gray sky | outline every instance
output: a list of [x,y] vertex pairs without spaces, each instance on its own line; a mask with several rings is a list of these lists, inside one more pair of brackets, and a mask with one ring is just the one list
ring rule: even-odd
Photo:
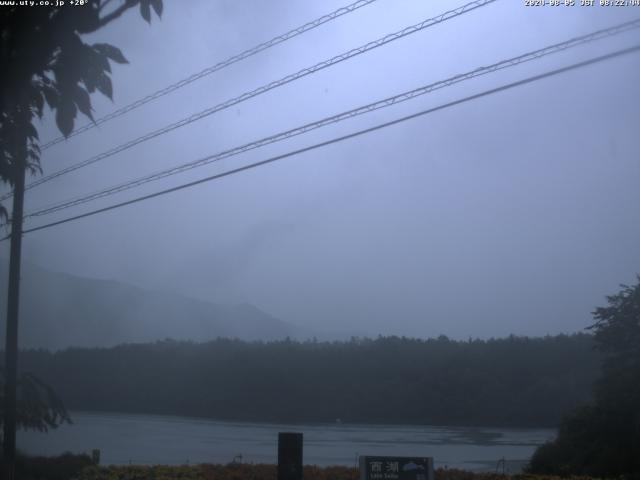
[[[108,278],[224,303],[249,302],[286,321],[320,330],[426,336],[444,334],[457,338],[577,332],[591,322],[590,312],[623,283],[633,283],[640,270],[640,157],[639,114],[640,56],[636,54],[479,100],[258,169],[97,216],[26,235],[23,259],[51,269],[95,278]],[[28,192],[26,211],[87,193],[482,66],[640,16],[640,8],[525,7],[522,0],[504,0],[410,36],[236,106]],[[133,11],[90,41],[105,41],[120,47],[131,64],[113,67],[114,103],[93,95],[96,117],[347,3],[343,0],[301,1],[165,0],[165,14],[149,26]],[[339,53],[464,3],[451,1],[380,0],[374,4],[199,81],[141,109],[48,150],[41,161],[46,174]],[[550,69],[639,43],[638,30],[475,80],[265,148],[29,223],[26,228],[195,179],[386,121]],[[59,135],[50,116],[40,126],[43,141]]]

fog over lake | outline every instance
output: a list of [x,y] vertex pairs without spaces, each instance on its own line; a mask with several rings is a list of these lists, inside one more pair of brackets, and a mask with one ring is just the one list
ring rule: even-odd
[[241,455],[237,460],[250,463],[277,463],[277,432],[301,431],[304,435],[304,464],[356,466],[357,455],[396,455],[433,456],[436,467],[462,468],[474,470],[495,470],[498,460],[505,457],[507,470],[516,471],[529,459],[536,446],[554,437],[556,431],[549,429],[514,429],[473,427],[326,424],[322,425],[305,425],[228,422],[183,417],[75,412],[71,415],[75,424],[63,426],[47,435],[22,431],[19,436],[20,444],[28,453],[57,454],[68,450],[89,453],[95,448],[101,449],[101,464],[164,464],[227,463]]

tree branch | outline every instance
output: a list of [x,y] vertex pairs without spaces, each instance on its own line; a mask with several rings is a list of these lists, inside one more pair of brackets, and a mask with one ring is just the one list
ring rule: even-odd
[[107,15],[99,20],[98,29],[106,25],[116,19],[120,17],[125,11],[139,3],[139,0],[126,0],[125,3]]
[[104,0],[104,2],[99,6],[99,10],[102,11],[108,4],[112,2],[112,0]]

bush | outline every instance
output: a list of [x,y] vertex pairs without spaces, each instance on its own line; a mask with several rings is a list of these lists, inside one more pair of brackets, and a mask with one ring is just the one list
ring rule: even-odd
[[[93,466],[84,470],[76,480],[253,480],[277,480],[277,469],[276,465],[254,464],[238,464],[222,465],[204,464],[191,466],[119,466],[103,467]],[[476,473],[468,471],[453,469],[437,469],[435,473],[435,480],[558,480],[557,476],[525,475],[506,476],[493,473]],[[355,468],[336,466],[330,467],[304,466],[303,480],[359,480],[359,471]],[[586,477],[572,477],[572,480],[593,480]]]
[[18,455],[16,463],[16,478],[22,480],[68,480],[78,476],[83,469],[93,464],[91,458],[85,454],[77,454],[65,453],[58,456],[50,457]]

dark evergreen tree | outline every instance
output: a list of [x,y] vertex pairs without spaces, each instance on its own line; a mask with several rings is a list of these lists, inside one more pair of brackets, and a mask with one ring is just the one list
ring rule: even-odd
[[640,276],[639,281],[635,286],[623,286],[619,293],[608,298],[608,306],[597,308],[593,314],[596,321],[590,328],[595,332],[596,348],[603,354],[602,372],[595,384],[594,403],[574,411],[567,415],[562,422],[556,440],[538,448],[531,461],[530,470],[534,473],[561,474],[582,474],[594,476],[628,476],[640,479]]

